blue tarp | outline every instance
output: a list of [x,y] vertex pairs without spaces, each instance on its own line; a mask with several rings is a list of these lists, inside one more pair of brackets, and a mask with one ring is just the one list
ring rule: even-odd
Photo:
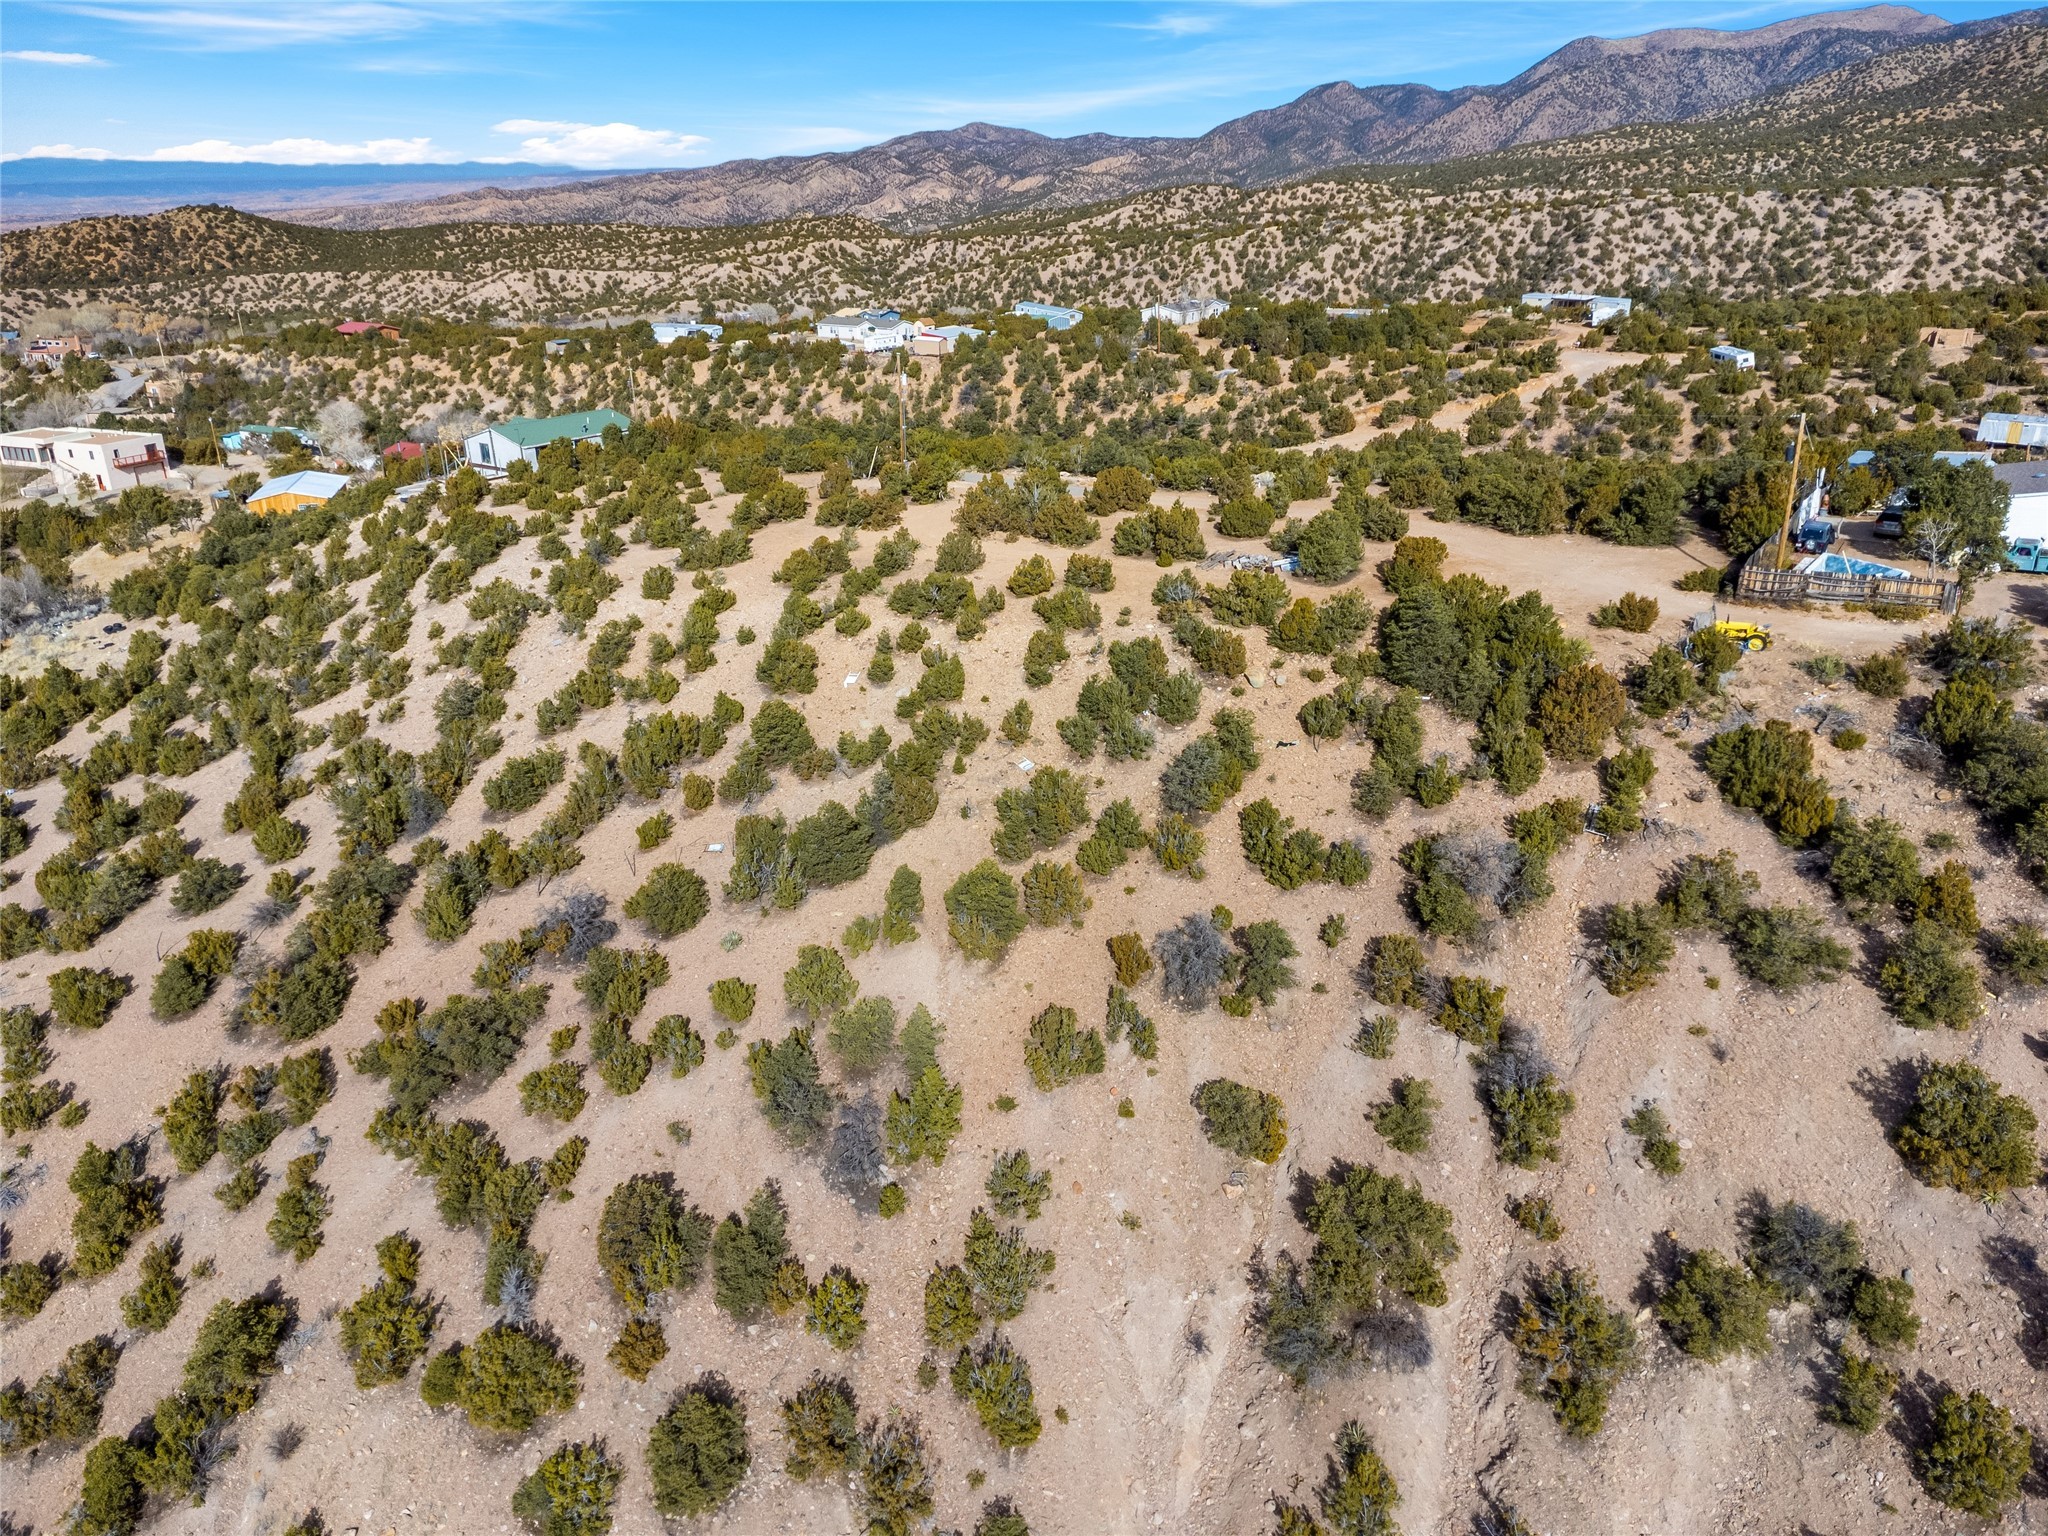
[[1796,568],[1802,572],[1827,575],[1849,575],[1901,580],[1910,578],[1910,572],[1876,562],[1860,560],[1836,552],[1813,556],[1800,562]]

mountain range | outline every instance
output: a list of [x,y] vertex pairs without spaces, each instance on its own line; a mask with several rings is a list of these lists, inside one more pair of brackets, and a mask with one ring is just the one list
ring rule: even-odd
[[2034,10],[1956,26],[1902,5],[1882,5],[1799,17],[1750,30],[1673,29],[1622,40],[1586,38],[1570,43],[1503,84],[1443,90],[1420,84],[1360,86],[1340,81],[1316,87],[1291,102],[1231,120],[1195,138],[1088,135],[1060,138],[984,123],[905,136],[855,151],[734,161],[706,167],[600,177],[565,185],[480,188],[432,198],[291,211],[296,223],[359,229],[448,223],[630,223],[707,227],[850,213],[904,231],[927,231],[1002,212],[1078,206],[1163,187],[1199,183],[1252,187],[1356,165],[1418,165],[1472,157],[1633,124],[1696,121],[1881,54],[2048,18]]
[[414,201],[487,187],[522,188],[575,181],[612,173],[526,163],[332,164],[288,165],[275,163],[98,159],[24,156],[6,161],[0,175],[0,224],[15,227],[101,214],[145,214],[184,204],[219,202],[251,212],[280,213],[303,207],[320,208],[393,200]]

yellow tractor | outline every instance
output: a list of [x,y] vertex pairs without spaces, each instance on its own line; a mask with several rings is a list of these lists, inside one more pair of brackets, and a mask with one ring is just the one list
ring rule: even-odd
[[1692,658],[1695,638],[1709,631],[1716,632],[1732,641],[1741,649],[1748,652],[1759,652],[1768,648],[1771,643],[1770,626],[1747,620],[1718,619],[1710,613],[1696,616],[1692,622],[1685,640],[1684,651],[1688,659]]

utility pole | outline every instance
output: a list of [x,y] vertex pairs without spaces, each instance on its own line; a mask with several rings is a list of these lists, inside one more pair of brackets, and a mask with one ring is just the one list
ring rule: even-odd
[[1791,528],[1792,514],[1798,498],[1799,472],[1806,416],[1801,413],[1796,434],[1791,476],[1778,547],[1774,562],[1774,570],[1784,570],[1791,548]]
[[907,444],[907,377],[904,366],[902,352],[899,348],[899,449],[902,463],[907,472],[908,465]]

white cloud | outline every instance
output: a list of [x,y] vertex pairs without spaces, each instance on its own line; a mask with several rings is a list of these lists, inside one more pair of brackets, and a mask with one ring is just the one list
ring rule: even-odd
[[519,153],[508,158],[539,163],[591,167],[630,166],[670,163],[710,142],[705,137],[623,123],[595,124],[547,120],[511,119],[494,124],[493,132],[521,137]]
[[431,26],[494,19],[503,14],[503,6],[480,4],[437,4],[432,0],[339,0],[317,5],[282,5],[254,0],[186,0],[183,4],[82,3],[65,6],[69,12],[155,34],[172,45],[195,51],[237,51],[388,39],[411,35]]
[[36,145],[23,152],[0,156],[0,160],[9,160],[33,158],[46,158],[92,160],[104,160],[118,158],[110,151],[98,148],[76,146],[66,143],[48,145]]
[[0,50],[0,59],[18,62],[65,67],[105,67],[108,61],[87,53],[51,51],[34,49]]
[[303,165],[332,164],[412,164],[453,163],[461,156],[435,147],[428,137],[376,139],[357,143],[339,143],[313,138],[285,138],[258,144],[242,145],[214,138],[158,149],[138,158],[154,161],[201,161],[215,163],[257,163]]
[[1114,24],[1129,30],[1154,33],[1177,38],[1205,34],[1215,30],[1217,23],[1214,17],[1181,13],[1168,13],[1146,22]]

